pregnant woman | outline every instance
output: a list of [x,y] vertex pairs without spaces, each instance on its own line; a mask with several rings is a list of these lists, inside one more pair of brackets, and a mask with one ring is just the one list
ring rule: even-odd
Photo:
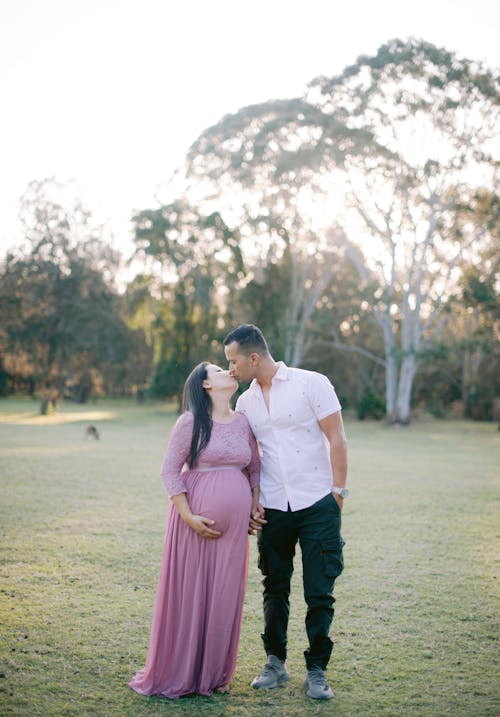
[[250,513],[258,503],[260,462],[256,442],[245,415],[232,412],[229,401],[237,388],[237,381],[218,366],[204,362],[191,371],[184,388],[184,411],[172,431],[162,467],[162,477],[172,502],[168,523],[146,665],[128,685],[143,695],[157,695],[172,698],[190,694],[210,695],[214,691],[226,691],[235,670],[248,565],[248,529]]

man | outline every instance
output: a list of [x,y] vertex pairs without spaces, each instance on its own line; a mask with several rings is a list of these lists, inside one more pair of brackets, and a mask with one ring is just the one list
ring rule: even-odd
[[253,688],[274,688],[290,679],[286,666],[290,584],[296,543],[300,544],[302,554],[304,594],[307,605],[306,624],[309,646],[304,652],[307,670],[305,685],[307,696],[316,699],[328,699],[334,696],[325,678],[325,672],[333,645],[328,633],[333,617],[333,588],[335,579],[342,571],[343,565],[340,510],[348,493],[345,487],[347,471],[347,444],[342,421],[340,404],[330,381],[319,373],[289,367],[273,360],[261,330],[248,323],[230,332],[223,341],[231,375],[241,382],[253,382],[237,401],[236,410],[246,414],[262,451],[260,503],[253,505],[250,527],[258,530],[259,567],[263,575],[264,632],[262,636],[268,660],[262,672],[252,682]]

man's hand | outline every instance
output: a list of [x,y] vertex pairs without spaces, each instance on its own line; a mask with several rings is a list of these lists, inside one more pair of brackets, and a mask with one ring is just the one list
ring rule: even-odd
[[[345,486],[347,474],[347,441],[345,435],[341,413],[340,411],[325,417],[325,418],[319,421],[320,426],[329,443],[332,474],[335,480],[335,484],[339,486]],[[341,511],[343,507],[343,498],[332,491],[332,493]]]
[[342,510],[344,501],[342,497],[335,493],[333,491],[332,494],[338,505],[340,510]]
[[253,502],[249,522],[248,534],[254,535],[256,531],[260,530],[263,525],[267,523],[265,519],[265,510],[262,505],[258,502]]
[[185,522],[196,532],[202,537],[210,539],[215,539],[221,537],[221,532],[212,529],[208,526],[214,525],[215,521],[200,515],[194,515],[192,514],[185,518]]

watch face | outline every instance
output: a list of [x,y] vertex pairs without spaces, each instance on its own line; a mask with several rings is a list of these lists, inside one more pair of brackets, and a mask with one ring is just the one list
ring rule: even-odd
[[348,489],[343,488],[340,492],[340,496],[343,498],[346,498],[349,494],[349,493]]

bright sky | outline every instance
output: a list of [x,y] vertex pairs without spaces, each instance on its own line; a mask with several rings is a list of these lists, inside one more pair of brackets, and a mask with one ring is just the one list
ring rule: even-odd
[[156,206],[156,188],[169,178],[198,134],[223,116],[251,103],[302,94],[307,82],[319,74],[334,75],[362,54],[373,54],[387,39],[416,36],[472,59],[484,60],[491,66],[500,66],[500,4],[494,0],[427,0],[409,3],[401,0],[201,0],[0,0],[0,94],[3,109],[0,115],[0,255],[19,240],[17,202],[30,180],[54,176],[60,181],[77,180],[87,205],[111,224],[118,244],[128,253],[130,245],[128,221],[134,210]]

